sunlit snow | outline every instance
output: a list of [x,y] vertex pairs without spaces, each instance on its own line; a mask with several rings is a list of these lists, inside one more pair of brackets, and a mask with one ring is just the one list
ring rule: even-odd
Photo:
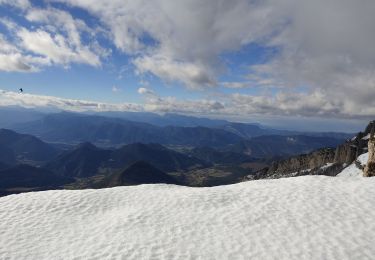
[[362,177],[363,175],[363,170],[359,168],[358,169],[357,163],[358,163],[364,168],[367,162],[368,158],[368,153],[364,153],[357,158],[356,162],[354,162],[342,170],[343,171],[336,176],[341,177]]
[[193,188],[168,185],[145,185],[129,187],[120,187],[100,190],[64,191],[52,191],[28,193],[0,198],[0,259],[261,259],[372,259],[375,254],[375,178],[341,178],[317,176],[306,176],[285,179],[252,181],[233,185],[208,188]]

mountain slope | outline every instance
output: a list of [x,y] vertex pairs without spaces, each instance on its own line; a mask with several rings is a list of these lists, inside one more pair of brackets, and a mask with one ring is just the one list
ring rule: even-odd
[[70,178],[58,176],[47,170],[42,168],[39,168],[27,165],[18,165],[13,167],[7,168],[0,170],[0,194],[15,193],[22,191],[33,190],[41,190],[58,188],[66,184],[73,182],[74,180]]
[[209,164],[203,161],[193,157],[188,156],[183,154],[169,149],[159,144],[150,144],[134,143],[122,147],[113,151],[111,155],[112,160],[107,164],[110,166],[116,168],[121,168],[125,166],[128,166],[133,163],[139,161],[144,161],[149,163],[153,165],[159,169],[166,172],[176,171],[205,166],[208,166]]
[[107,187],[111,187],[131,185],[148,184],[155,184],[159,183],[172,184],[179,184],[176,180],[167,174],[161,171],[154,167],[150,164],[142,161],[138,161],[128,167],[124,170],[117,173],[112,174],[105,179],[105,180],[96,186],[102,188]]
[[59,259],[63,256],[67,259],[264,259],[330,259],[335,260],[364,259],[372,259],[375,254],[373,243],[375,239],[375,178],[336,178],[320,176],[306,176],[294,178],[256,181],[211,188],[193,188],[170,185],[144,185],[95,190],[34,192],[0,198],[0,259]]
[[83,143],[79,145],[74,150],[65,152],[53,160],[47,163],[45,167],[49,169],[59,175],[63,176],[76,177],[80,178],[85,177],[89,177],[97,174],[100,167],[105,161],[109,160],[112,152],[111,150],[100,149],[89,143]]
[[250,162],[254,161],[254,158],[242,153],[228,152],[222,151],[209,147],[196,147],[191,150],[187,153],[194,157],[207,162],[217,164],[237,164],[246,162]]
[[[368,141],[371,130],[371,121],[367,126],[364,131],[357,134],[349,140],[344,143],[339,145],[335,148],[327,148],[319,149],[310,153],[290,157],[286,159],[273,162],[271,166],[259,171],[254,174],[249,175],[246,179],[252,179],[275,178],[287,177],[303,175],[320,175],[335,176],[341,172],[349,165],[351,165],[348,171],[351,169],[358,173],[355,168],[361,163],[356,162],[361,155],[367,153],[368,149]],[[353,165],[354,162],[357,166]]]
[[41,119],[45,114],[41,112],[37,111],[33,109],[29,109],[21,107],[15,106],[0,106],[0,128],[11,128],[13,124],[24,123],[29,122]]
[[[3,160],[9,160],[3,162],[8,163],[13,163],[10,161],[14,161],[14,157],[20,161],[26,160],[39,161],[46,161],[51,159],[55,157],[59,152],[56,148],[44,142],[33,136],[24,134],[20,134],[10,130],[6,129],[0,129],[0,150],[8,150],[6,153],[9,158]],[[1,154],[0,158],[4,158],[6,156]]]
[[67,151],[45,165],[47,168],[59,175],[74,177],[90,177],[99,174],[107,174],[129,166],[138,161],[145,161],[153,165],[159,169],[167,172],[185,170],[192,168],[208,166],[209,164],[196,158],[185,155],[166,148],[158,144],[144,144],[138,143],[126,145],[120,148],[114,150],[110,150],[99,148],[89,143],[83,143],[71,151]]

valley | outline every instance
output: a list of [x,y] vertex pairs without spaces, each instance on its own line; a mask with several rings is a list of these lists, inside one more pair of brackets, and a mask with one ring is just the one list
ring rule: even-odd
[[[9,179],[7,186],[2,187],[2,195],[27,191],[53,189],[76,189],[97,188],[148,183],[164,183],[168,178],[170,183],[187,186],[204,187],[233,184],[245,180],[282,177],[294,172],[304,175],[313,173],[305,170],[322,167],[324,164],[349,163],[355,158],[341,153],[348,153],[346,147],[351,147],[353,141],[345,142],[354,134],[293,132],[266,128],[255,124],[233,123],[222,120],[215,120],[174,115],[165,115],[165,123],[153,125],[149,122],[163,117],[151,114],[143,120],[129,121],[134,115],[116,113],[116,117],[100,114],[92,115],[62,112],[58,113],[38,114],[37,120],[18,121],[8,129],[0,130],[0,157],[0,176],[6,176],[12,172],[18,172],[17,180],[33,178],[38,180],[32,185]],[[146,174],[160,176],[153,178],[147,177],[131,180],[126,179],[138,172]],[[333,166],[318,174],[333,175],[344,167],[335,166],[335,171],[326,172]],[[346,160],[336,159],[347,156]],[[367,129],[362,135],[369,134]],[[133,174],[122,174],[129,171]],[[363,141],[362,148],[367,144]],[[355,140],[361,140],[360,136]]]

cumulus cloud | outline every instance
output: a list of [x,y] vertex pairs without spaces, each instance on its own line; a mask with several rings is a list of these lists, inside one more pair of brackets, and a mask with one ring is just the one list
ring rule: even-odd
[[37,69],[36,65],[41,64],[47,62],[43,58],[25,54],[22,54],[22,52],[19,48],[7,41],[4,35],[0,34],[0,71],[4,71],[11,72],[11,71],[24,72],[36,71]]
[[[196,0],[172,1],[165,0],[147,1],[136,0],[132,1],[124,1],[118,0],[103,2],[92,0],[55,0],[85,9],[102,21],[110,31],[112,39],[117,48],[128,54],[142,56],[134,58],[134,64],[139,72],[153,74],[165,80],[182,82],[187,87],[196,88],[216,85],[217,76],[226,69],[219,56],[224,52],[237,50],[243,46],[264,36],[274,24],[265,19],[269,13],[270,8],[255,1],[237,0],[228,2],[219,0],[203,1]],[[143,40],[146,36],[152,39],[152,44],[145,44]],[[267,27],[267,32],[261,31]]]
[[[138,74],[152,74],[168,83],[178,82],[191,89],[210,88],[219,85],[232,89],[253,88],[278,88],[274,91],[255,95],[233,94],[225,98],[224,107],[219,109],[222,113],[234,113],[245,111],[249,113],[268,113],[349,117],[374,115],[375,85],[375,36],[373,29],[375,22],[375,1],[329,0],[302,1],[298,0],[268,0],[260,1],[238,0],[229,1],[217,0],[183,0],[179,1],[163,0],[146,1],[140,0],[125,1],[121,0],[104,1],[86,0],[48,0],[52,7],[54,2],[84,9],[99,20],[106,36],[118,50],[128,55]],[[18,26],[7,26],[20,40],[19,46],[5,37],[0,43],[0,70],[11,71],[34,71],[43,66],[55,64],[83,63],[98,67],[106,52],[95,40],[95,30],[65,11],[49,7],[42,9],[32,7],[27,0],[0,0],[0,4],[8,4],[24,10],[26,18],[36,27],[31,29]],[[242,81],[220,82],[221,75],[226,74],[229,64],[223,58],[227,53],[236,52],[250,44],[254,44],[275,50],[272,55],[258,64],[252,63]],[[183,103],[170,98],[163,107],[173,107]],[[93,35],[89,43],[82,41],[82,34]],[[155,99],[153,107],[161,107],[160,99]],[[207,107],[206,103],[199,101],[202,106]]]
[[[25,1],[20,1],[25,10],[25,18],[33,24],[32,29],[21,26],[8,18],[1,18],[0,22],[5,26],[12,41],[6,40],[4,36],[0,34],[0,70],[7,71],[21,71],[28,72],[37,71],[44,66],[57,65],[61,65],[67,67],[72,63],[81,63],[93,66],[101,66],[101,58],[108,55],[108,51],[101,47],[95,38],[86,45],[81,40],[83,33],[92,38],[95,34],[95,30],[88,27],[84,21],[73,18],[71,14],[65,11],[52,8],[42,9],[35,8]],[[17,7],[21,5],[16,2],[11,4]],[[8,4],[8,2],[0,2],[0,4]]]
[[[368,107],[373,106],[375,78],[373,71],[375,67],[375,54],[373,50],[375,36],[373,32],[375,1],[333,0],[328,2],[323,0],[310,1],[282,0],[248,1],[244,0],[224,1],[219,0],[201,1],[196,0],[172,1],[165,0],[147,1],[130,1],[126,2],[119,0],[99,3],[93,0],[58,0],[66,3],[83,8],[100,18],[110,31],[115,45],[126,53],[142,54],[134,59],[134,63],[139,73],[150,73],[168,81],[179,81],[189,87],[195,88],[215,85],[218,77],[226,69],[220,57],[224,53],[238,50],[251,43],[277,49],[277,53],[265,63],[252,66],[248,76],[253,78],[246,83],[226,82],[222,85],[231,88],[242,88],[255,85],[269,87],[291,88],[306,87],[313,97],[323,95],[336,110],[343,109],[348,115],[366,113]],[[151,45],[145,45],[141,39],[147,35],[155,42]],[[281,89],[276,96],[270,99],[277,100],[290,91]],[[323,108],[321,113],[328,113]]]

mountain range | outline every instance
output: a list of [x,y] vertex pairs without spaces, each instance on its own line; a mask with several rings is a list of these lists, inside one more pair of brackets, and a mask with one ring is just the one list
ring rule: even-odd
[[[322,133],[289,131],[273,129],[262,126],[258,124],[238,123],[229,122],[224,120],[216,120],[171,114],[159,115],[151,113],[143,113],[119,112],[105,112],[94,115],[82,114],[66,112],[47,114],[36,120],[14,124],[9,128],[19,132],[33,135],[50,142],[71,143],[75,144],[83,142],[91,142],[101,146],[120,146],[126,144],[138,142],[147,143],[158,143],[166,145],[203,146],[220,147],[256,137],[267,135],[280,135],[284,136],[299,135],[336,138],[341,140],[349,138],[353,134],[324,132]],[[102,116],[108,114],[112,116]]]
[[156,143],[174,145],[188,145],[195,146],[199,145],[222,146],[240,141],[242,138],[237,135],[221,129],[203,127],[199,126],[195,127],[187,127],[171,126],[161,127],[145,123],[130,121],[122,119],[69,113],[64,112],[56,114],[49,114],[39,120],[15,125],[12,129],[22,133],[26,133],[34,135],[46,141],[53,142],[78,143],[85,142],[91,142],[103,146],[119,146],[125,144],[140,142],[145,143]]
[[[247,124],[170,114],[160,115],[149,113],[114,113],[108,112],[96,114],[62,112],[58,113],[41,113],[29,111],[32,115],[29,120],[21,118],[11,125],[10,129],[0,129],[0,170],[4,186],[0,189],[3,195],[22,191],[69,188],[69,189],[90,188],[147,183],[161,183],[165,182],[191,186],[211,186],[235,183],[248,176],[263,178],[275,176],[275,172],[303,171],[308,165],[319,167],[334,160],[347,163],[356,155],[348,155],[356,141],[363,147],[365,146],[361,134],[351,141],[347,139],[351,134],[339,133],[311,133],[287,131],[267,128],[257,124]],[[13,112],[10,108],[8,118]]]

